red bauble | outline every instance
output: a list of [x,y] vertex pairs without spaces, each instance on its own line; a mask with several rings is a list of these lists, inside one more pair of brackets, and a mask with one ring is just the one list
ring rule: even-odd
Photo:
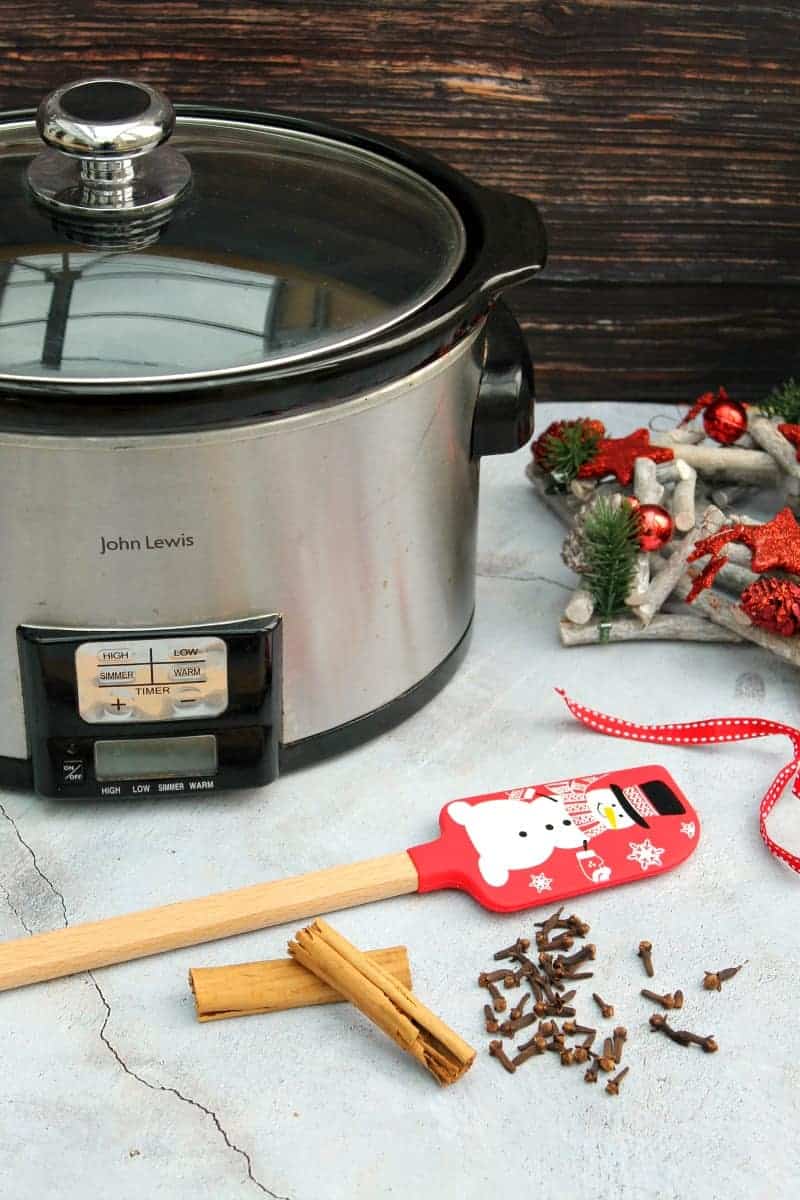
[[747,415],[744,405],[725,396],[713,401],[703,409],[703,424],[707,435],[722,445],[730,445],[736,442],[747,429]]
[[800,630],[800,585],[790,580],[767,577],[755,581],[742,592],[741,606],[755,624],[779,635],[788,637],[797,634]]
[[639,545],[643,551],[654,551],[663,548],[670,540],[674,531],[674,524],[673,519],[669,512],[661,506],[653,504],[639,504],[636,512],[639,524]]

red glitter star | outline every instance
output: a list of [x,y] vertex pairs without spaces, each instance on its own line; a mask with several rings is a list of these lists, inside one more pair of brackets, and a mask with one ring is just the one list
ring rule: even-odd
[[795,447],[797,460],[800,461],[800,424],[783,423],[778,425],[779,432]]
[[641,427],[622,439],[602,439],[593,458],[581,466],[578,472],[579,478],[598,478],[613,473],[621,484],[626,485],[631,482],[636,458],[645,457],[657,463],[670,461],[674,457],[672,449],[650,446],[649,431]]
[[690,595],[691,600],[711,583],[719,568],[727,560],[720,554],[724,547],[732,542],[746,545],[751,551],[751,569],[759,574],[771,569],[779,569],[800,576],[800,528],[790,508],[785,506],[770,522],[755,526],[738,524],[721,530],[705,539],[698,541],[689,558],[690,563],[711,554],[711,560],[694,582]]

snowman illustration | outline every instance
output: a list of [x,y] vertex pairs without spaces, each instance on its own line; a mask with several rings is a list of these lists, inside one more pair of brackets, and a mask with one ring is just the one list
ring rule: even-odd
[[545,864],[555,850],[575,850],[577,863],[585,877],[594,883],[606,883],[613,873],[600,855],[588,845],[591,839],[602,833],[636,827],[649,829],[651,820],[660,816],[683,814],[685,809],[671,788],[664,781],[654,780],[620,787],[605,776],[554,784],[546,789],[530,788],[508,797],[471,804],[465,801],[455,801],[448,806],[447,813],[454,822],[464,828],[478,856],[478,868],[483,879],[490,886],[501,887],[507,884],[511,871],[536,869]]

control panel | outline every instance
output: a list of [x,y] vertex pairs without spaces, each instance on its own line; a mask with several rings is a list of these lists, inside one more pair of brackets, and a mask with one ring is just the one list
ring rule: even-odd
[[281,618],[274,615],[215,625],[132,631],[77,630],[20,626],[18,633],[25,713],[36,789],[47,796],[112,798],[178,795],[260,785],[277,776],[281,715]]
[[191,719],[201,716],[219,716],[228,705],[227,644],[219,637],[177,637],[148,640],[95,642],[81,643],[75,652],[79,712],[84,721],[91,723],[143,722]]

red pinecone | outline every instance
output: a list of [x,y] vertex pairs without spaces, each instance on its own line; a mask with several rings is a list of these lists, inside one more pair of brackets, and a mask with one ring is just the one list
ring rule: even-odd
[[771,577],[762,577],[751,584],[742,593],[740,605],[755,624],[784,637],[792,636],[800,631],[800,585],[790,580]]

